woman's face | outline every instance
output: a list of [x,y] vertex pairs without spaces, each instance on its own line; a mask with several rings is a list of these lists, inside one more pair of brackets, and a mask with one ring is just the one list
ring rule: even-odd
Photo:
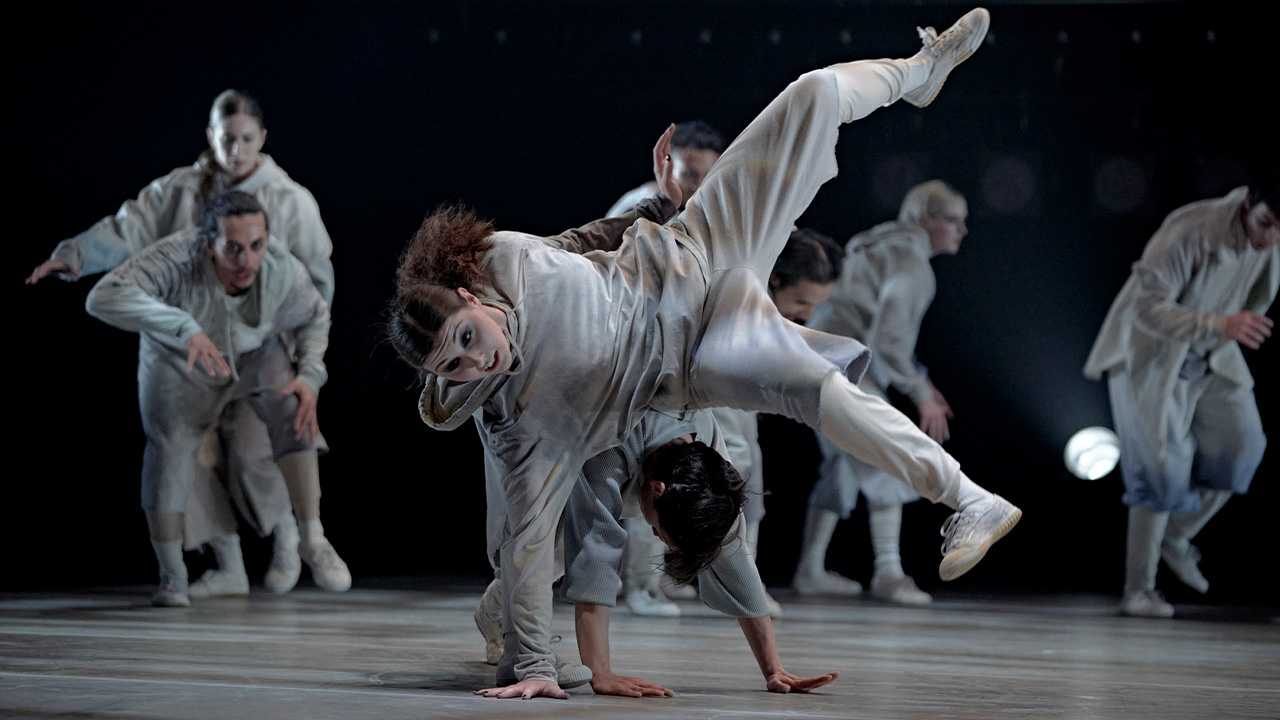
[[934,255],[942,254],[953,255],[957,253],[963,239],[967,234],[967,202],[962,198],[953,198],[937,212],[931,215],[927,214],[920,218],[920,225],[929,233],[931,249]]
[[466,303],[447,318],[437,335],[436,346],[423,366],[427,371],[454,382],[467,382],[506,372],[511,368],[513,356],[501,323],[505,322],[505,315],[501,310],[483,305],[465,289],[459,288],[456,292]]
[[234,184],[249,176],[258,166],[260,159],[260,151],[265,141],[266,131],[259,123],[257,119],[247,114],[239,113],[221,119],[207,129],[208,142],[218,164],[222,171],[227,174]]
[[1247,238],[1253,248],[1258,251],[1264,251],[1280,242],[1280,226],[1275,215],[1265,203],[1259,203],[1249,208],[1244,218],[1244,225]]

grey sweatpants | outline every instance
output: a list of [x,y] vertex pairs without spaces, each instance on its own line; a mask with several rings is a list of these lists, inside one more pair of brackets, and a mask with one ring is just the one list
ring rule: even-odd
[[[1121,445],[1121,465],[1125,488],[1123,502],[1127,505],[1142,505],[1156,511],[1193,512],[1200,508],[1200,490],[1228,490],[1235,493],[1245,493],[1264,455],[1266,440],[1253,391],[1210,372],[1194,380],[1177,378],[1172,395],[1168,426],[1159,433],[1150,431],[1150,421],[1139,414],[1127,372],[1109,372],[1108,386],[1113,418]],[[1163,449],[1156,437],[1163,433]]]
[[187,510],[192,479],[209,473],[200,467],[197,454],[206,436],[214,427],[228,404],[237,400],[244,401],[265,424],[271,441],[272,459],[309,449],[328,450],[323,437],[295,439],[293,429],[298,400],[292,395],[282,394],[282,390],[295,376],[286,348],[279,339],[273,339],[257,350],[241,355],[237,367],[239,378],[212,379],[192,376],[203,371],[199,368],[188,373],[184,363],[169,349],[160,347],[143,336],[138,369],[139,404],[146,441],[142,472],[141,503],[143,510],[181,514]]

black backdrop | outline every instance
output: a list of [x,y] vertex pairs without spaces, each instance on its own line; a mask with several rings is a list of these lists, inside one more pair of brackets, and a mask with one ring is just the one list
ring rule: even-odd
[[[414,378],[379,341],[379,324],[400,247],[431,207],[460,198],[504,227],[546,234],[593,219],[649,174],[649,148],[666,123],[700,116],[732,136],[795,74],[839,60],[913,53],[916,25],[946,26],[966,8],[952,3],[816,2],[376,2],[75,5],[45,2],[13,27],[28,49],[10,53],[11,247],[4,303],[10,310],[10,462],[0,520],[8,562],[2,586],[20,588],[151,582],[155,571],[136,494],[143,441],[136,409],[135,338],[89,319],[81,309],[91,281],[23,287],[20,280],[61,239],[83,230],[168,169],[192,162],[203,147],[208,103],[225,86],[247,89],[262,101],[270,133],[266,151],[315,194],[336,247],[337,295],[320,420],[334,451],[322,461],[325,527],[358,578],[485,574],[479,447],[470,427],[444,436],[417,420]],[[926,111],[898,105],[842,131],[839,172],[800,222],[841,239],[892,216],[904,188],[928,177],[944,177],[970,196],[970,234],[959,256],[937,260],[938,298],[925,321],[918,353],[957,413],[949,448],[973,477],[1024,507],[1025,521],[988,561],[958,586],[972,590],[1119,592],[1125,519],[1118,472],[1093,483],[1073,479],[1061,466],[1063,443],[1079,427],[1110,422],[1104,386],[1084,380],[1079,370],[1107,307],[1150,234],[1168,210],[1240,185],[1274,142],[1274,61],[1241,4],[1223,3],[994,4],[991,39]],[[1252,584],[1271,565],[1267,524],[1277,497],[1271,451],[1249,495],[1230,503],[1200,541],[1216,602],[1270,603]],[[784,585],[794,567],[816,450],[809,432],[777,417],[762,419],[769,489],[760,563],[767,582]],[[944,509],[917,504],[907,508],[903,552],[908,571],[936,592],[937,531]],[[864,580],[871,562],[863,515],[836,534],[834,566]],[[1249,357],[1262,399],[1275,392],[1275,342]],[[267,542],[249,543],[251,575],[265,567]],[[1263,423],[1274,431],[1278,407],[1262,402]]]

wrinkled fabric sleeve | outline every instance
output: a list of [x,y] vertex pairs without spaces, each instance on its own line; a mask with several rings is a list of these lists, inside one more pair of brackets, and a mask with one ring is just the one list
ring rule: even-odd
[[[59,243],[49,259],[63,262],[82,277],[107,271],[120,265],[160,238],[170,234],[175,230],[174,223],[180,191],[166,182],[168,176],[152,182],[141,191],[136,199],[124,202],[115,215],[104,218],[79,235]],[[63,280],[73,279],[70,275],[59,273]]]
[[1203,250],[1195,235],[1184,232],[1175,223],[1162,226],[1148,244],[1138,262],[1132,266],[1138,285],[1134,305],[1135,321],[1139,327],[1152,334],[1170,341],[1192,343],[1225,338],[1226,316],[1208,312],[1196,311],[1179,304],[1178,299],[1190,281],[1198,266],[1204,261]]
[[869,346],[873,348],[872,362],[876,377],[911,398],[918,407],[933,395],[927,376],[921,372],[914,358],[919,329],[930,299],[921,289],[927,282],[927,267],[920,267],[918,258],[898,252],[881,288],[879,299],[880,312],[870,333]]
[[621,460],[621,448],[613,448],[588,460],[584,465],[583,473],[569,500],[563,519],[566,568],[565,575],[565,596],[572,601],[614,606],[621,577],[620,572],[628,533],[619,520],[624,512],[620,484],[625,481],[625,463]]
[[288,193],[274,197],[273,201],[279,209],[276,214],[282,219],[282,226],[278,229],[273,225],[272,234],[285,239],[290,253],[303,263],[311,280],[326,303],[332,307],[335,287],[335,275],[332,261],[333,243],[321,218],[318,205],[311,193],[301,186],[293,184]]
[[505,447],[500,433],[489,435],[497,443],[496,452],[509,470],[503,481],[503,491],[507,500],[508,526],[512,532],[500,548],[500,570],[511,625],[503,632],[514,632],[518,647],[514,669],[517,679],[559,681],[550,646],[555,545],[557,530],[564,509],[581,473],[582,459],[572,446],[552,439],[540,438],[532,443],[518,442]]
[[731,539],[723,547],[711,565],[698,576],[699,596],[707,606],[719,612],[736,617],[759,617],[769,614],[766,593],[755,563],[747,552],[743,538],[745,534],[745,517],[740,514],[729,535]]
[[132,258],[103,277],[93,288],[86,299],[86,311],[95,318],[126,331],[149,333],[156,336],[173,338],[183,343],[202,331],[201,326],[189,312],[169,303],[175,302],[178,294],[190,280],[187,265],[173,260],[168,252],[174,245],[157,246]]
[[675,214],[676,207],[666,196],[656,195],[639,202],[634,208],[619,216],[601,219],[578,228],[570,229],[561,234],[545,239],[545,243],[570,252],[582,254],[595,250],[610,251],[618,248],[627,229],[641,218],[660,224],[671,218]]

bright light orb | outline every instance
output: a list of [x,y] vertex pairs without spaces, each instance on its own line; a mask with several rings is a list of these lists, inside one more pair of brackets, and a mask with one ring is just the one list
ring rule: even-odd
[[1096,480],[1105,476],[1114,470],[1120,457],[1119,440],[1115,433],[1107,428],[1099,426],[1091,426],[1076,432],[1069,440],[1064,451],[1064,461],[1068,470],[1076,477],[1087,480]]

